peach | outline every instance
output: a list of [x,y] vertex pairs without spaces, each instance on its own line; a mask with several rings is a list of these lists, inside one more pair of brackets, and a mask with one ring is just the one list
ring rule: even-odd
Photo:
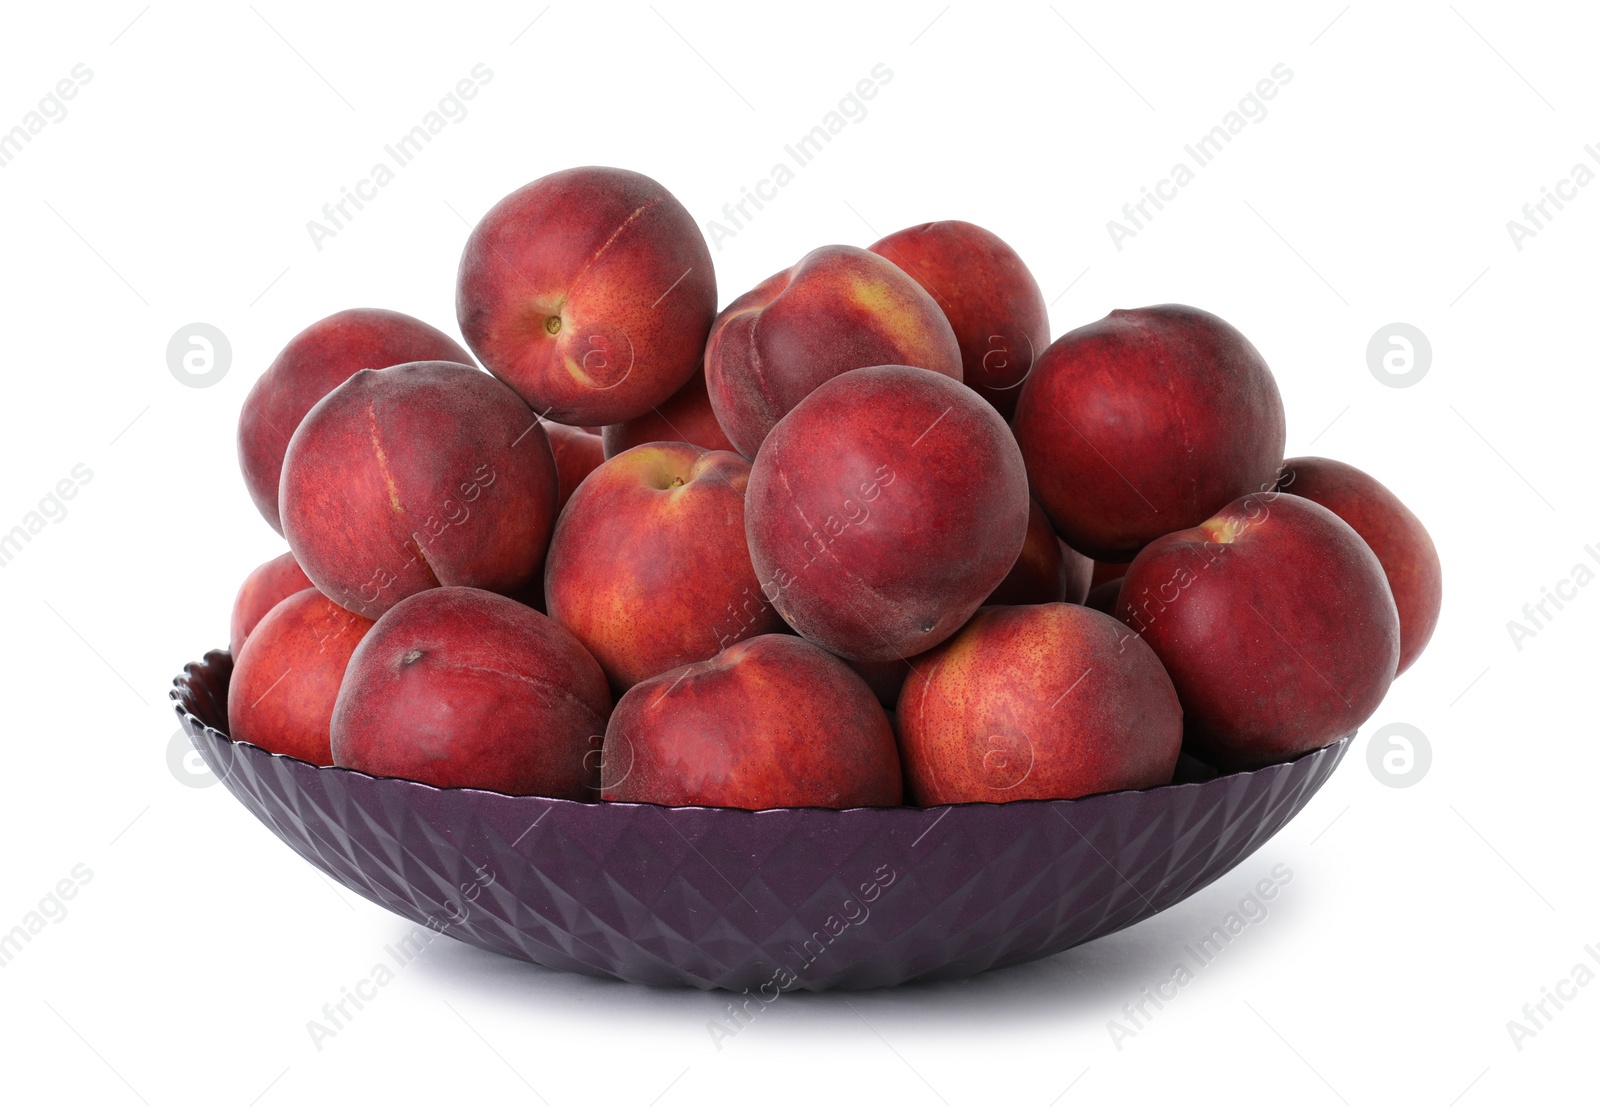
[[1401,643],[1397,674],[1408,670],[1427,645],[1436,626],[1442,603],[1442,568],[1432,540],[1422,523],[1390,490],[1368,474],[1340,461],[1315,457],[1299,457],[1285,461],[1278,489],[1313,501],[1335,513],[1366,541],[1384,569],[1399,614]]
[[1133,561],[1124,579],[1116,615],[1131,628],[1127,642],[1144,639],[1164,664],[1185,710],[1185,747],[1221,770],[1251,768],[1291,759],[1350,734],[1377,708],[1395,675],[1400,643],[1399,617],[1380,562],[1356,531],[1322,506],[1294,495],[1272,493],[1238,499],[1206,522],[1150,542]]
[[858,661],[888,661],[927,650],[958,630],[1015,565],[1027,534],[1029,505],[1026,473],[1015,440],[996,410],[963,384],[933,371],[903,365],[853,370],[824,382],[776,424],[753,464],[746,500],[746,537],[762,590],[794,630],[839,656]]
[[762,594],[746,547],[744,505],[751,465],[734,452],[708,452],[689,444],[658,442],[633,448],[601,464],[576,493],[556,526],[545,570],[546,611],[579,639],[598,661],[617,692],[672,668],[709,658],[740,640],[780,629],[781,619]]
[[1019,391],[1034,362],[1050,343],[1048,311],[1037,282],[1014,250],[991,231],[963,221],[946,220],[911,227],[882,238],[868,249],[894,262],[930,294],[950,321],[961,351],[964,381],[1009,420],[1014,412]]
[[407,596],[435,586],[477,586],[508,593],[524,587],[534,577],[545,552],[556,511],[559,481],[548,439],[538,419],[512,391],[490,376],[465,365],[437,362],[359,371],[312,408],[293,437],[285,458],[280,499],[285,530],[292,551],[310,580],[337,603],[373,619]]
[[1091,589],[1099,587],[1104,584],[1114,580],[1120,580],[1126,573],[1130,563],[1126,562],[1108,563],[1094,560],[1090,584]]
[[230,650],[236,659],[249,634],[267,612],[288,596],[313,586],[291,554],[287,552],[260,565],[247,576],[236,597],[230,621]]
[[910,672],[910,663],[901,657],[885,662],[866,662],[845,660],[845,663],[865,681],[883,706],[892,710],[895,706],[899,695]]
[[1063,559],[1067,572],[1067,587],[1064,602],[1080,605],[1084,604],[1090,591],[1092,581],[1094,562],[1058,539],[1063,555]]
[[1162,305],[1136,310],[1120,310],[1060,337],[1042,354],[1021,391],[1013,424],[1036,496],[1064,541],[1081,553],[1108,563],[1130,560],[1144,544],[1173,531],[1192,528],[1238,496],[1272,490],[1283,453],[1285,426],[1282,400],[1266,362],[1244,336],[1221,318],[1184,305]]
[[1028,525],[1022,549],[1006,578],[985,600],[985,605],[1018,605],[1063,602],[1081,604],[1087,594],[1092,563],[1059,541],[1042,509],[1036,501],[1030,498]]
[[289,342],[249,391],[241,410],[237,438],[239,459],[248,493],[273,530],[283,534],[278,501],[282,462],[290,438],[311,406],[357,371],[420,361],[438,360],[471,364],[471,356],[450,336],[412,316],[383,309],[361,308],[338,312],[307,327]]
[[285,598],[268,611],[237,652],[228,691],[229,730],[232,738],[320,766],[333,765],[330,747],[330,720],[350,657],[374,623],[337,605],[315,588],[306,588]]
[[549,441],[558,475],[558,489],[557,512],[564,508],[577,486],[604,461],[605,455],[601,438],[597,435],[581,428],[552,422],[542,422],[543,427]]
[[468,587],[440,587],[407,597],[382,616],[351,660],[332,715],[332,753],[337,764],[378,776],[400,777],[442,787],[471,787],[511,794],[593,799],[597,756],[612,701],[599,665],[573,636],[540,612],[492,592]]
[[718,298],[710,253],[696,222],[672,194],[652,179],[630,171],[590,166],[553,173],[515,191],[493,207],[472,231],[460,262],[456,309],[462,334],[486,368],[517,391],[540,415],[568,425],[601,426],[637,418],[669,399],[698,368]]
[[1086,598],[1083,605],[1106,614],[1115,616],[1117,603],[1123,583],[1123,577],[1119,577],[1106,581],[1092,588]]
[[636,686],[619,700],[607,729],[602,756],[603,800],[742,808],[895,806],[902,802],[902,774],[894,734],[886,714],[865,682],[840,660],[796,636],[770,633],[743,641],[702,662],[677,668]]
[[951,326],[933,298],[902,270],[879,255],[853,247],[831,246],[812,250],[793,267],[769,278],[728,305],[713,323],[705,354],[705,373],[711,405],[722,429],[739,452],[752,459],[773,426],[821,383],[852,369],[891,364],[925,368],[960,381],[962,374],[961,350]]
[[711,408],[703,372],[698,371],[670,398],[644,415],[622,423],[605,427],[603,433],[605,455],[608,459],[638,445],[659,441],[688,443],[707,450],[734,450]]
[[1122,642],[1127,631],[1113,618],[1074,604],[1052,603],[1034,606],[984,607],[954,638],[912,661],[913,673],[900,695],[896,713],[905,765],[915,801],[924,806],[980,801],[1074,798],[1096,793],[1151,787],[1170,782],[1183,738],[1183,715],[1175,689],[1155,653],[1137,638]]

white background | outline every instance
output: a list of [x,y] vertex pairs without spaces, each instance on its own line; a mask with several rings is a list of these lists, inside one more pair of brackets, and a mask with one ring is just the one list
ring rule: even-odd
[[[10,6],[0,26],[0,130],[9,129],[80,62],[94,77],[0,174],[0,278],[7,350],[0,423],[0,533],[16,525],[80,462],[94,477],[0,574],[8,722],[0,828],[0,933],[19,923],[80,862],[93,878],[0,974],[0,1104],[96,1108],[575,1107],[1222,1107],[1492,1109],[1590,1094],[1600,986],[1588,986],[1519,1051],[1506,1024],[1600,945],[1595,873],[1597,586],[1590,586],[1518,649],[1505,625],[1600,545],[1594,484],[1596,183],[1517,249],[1505,225],[1600,143],[1592,11],[1525,5],[1138,5],[709,5],[342,8],[280,1],[193,5]],[[336,309],[367,304],[407,311],[454,332],[454,273],[468,225],[509,190],[555,169],[594,162],[635,168],[667,184],[703,224],[753,184],[880,62],[894,74],[867,109],[715,256],[722,303],[820,244],[870,241],[916,221],[959,217],[990,227],[1019,250],[1045,288],[1055,336],[1116,308],[1179,300],[1217,312],[1245,331],[1276,370],[1289,414],[1289,452],[1335,455],[1380,476],[1426,521],[1444,558],[1446,607],[1430,650],[1395,686],[1371,724],[1411,723],[1431,740],[1432,766],[1414,788],[1389,788],[1367,769],[1367,728],[1332,781],[1275,840],[1210,889],[1137,927],[1051,959],[968,981],[854,995],[790,995],[719,1051],[706,1032],[723,1000],[549,972],[439,939],[320,1051],[305,1027],[410,926],[321,879],[219,787],[191,788],[169,765],[168,679],[226,636],[230,603],[244,573],[285,547],[249,503],[235,464],[235,419],[248,387],[292,333]],[[1106,1027],[1280,861],[1294,873],[1268,914],[1120,1049]],[[319,252],[305,227],[480,62],[494,78],[455,122]],[[1115,248],[1105,226],[1281,62],[1294,76],[1247,129],[1136,237]],[[165,363],[168,338],[191,321],[215,324],[232,341],[231,371],[206,390],[179,383]],[[1429,374],[1405,390],[1379,383],[1365,361],[1368,338],[1391,321],[1417,325],[1434,348]]]

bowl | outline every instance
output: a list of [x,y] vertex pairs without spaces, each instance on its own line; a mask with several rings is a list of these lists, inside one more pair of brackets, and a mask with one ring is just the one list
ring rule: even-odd
[[182,726],[210,769],[253,814],[302,857],[347,888],[418,924],[419,942],[433,932],[542,966],[652,985],[747,990],[767,998],[785,990],[868,989],[922,979],[962,977],[1043,957],[1130,926],[1183,900],[1232,869],[1293,818],[1339,764],[1349,737],[1288,762],[1202,781],[1069,800],[890,808],[740,810],[510,796],[486,790],[438,787],[301,762],[228,737],[226,711],[232,657],[215,650],[177,676],[171,696]]

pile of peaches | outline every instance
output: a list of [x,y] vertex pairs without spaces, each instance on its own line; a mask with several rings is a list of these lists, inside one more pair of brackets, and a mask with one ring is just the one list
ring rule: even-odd
[[368,308],[335,313],[295,335],[253,387],[240,415],[239,456],[250,496],[291,550],[249,574],[233,608],[228,716],[231,737],[315,764],[499,793],[740,808],[881,806],[1078,797],[1283,762],[1352,733],[1429,641],[1440,608],[1440,563],[1425,528],[1389,490],[1356,468],[1320,457],[1286,460],[1281,394],[1261,354],[1225,320],[1182,304],[1118,311],[1050,341],[1045,302],[1022,259],[993,233],[959,220],[912,226],[865,248],[824,246],[719,309],[712,260],[695,220],[663,186],[638,173],[590,166],[551,174],[503,198],[471,232],[460,264],[456,315],[466,346],[410,315]]

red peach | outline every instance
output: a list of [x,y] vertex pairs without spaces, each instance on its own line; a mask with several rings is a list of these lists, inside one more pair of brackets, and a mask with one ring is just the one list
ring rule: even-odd
[[1010,420],[1020,388],[1037,357],[1050,343],[1048,311],[1037,282],[1014,250],[991,231],[963,221],[949,220],[918,225],[886,236],[868,248],[898,265],[935,299],[952,326],[962,352],[963,380]]
[[734,645],[709,660],[675,669],[635,686],[620,699],[608,725],[603,752],[603,800],[742,808],[895,806],[902,802],[902,775],[894,734],[886,713],[864,681],[837,658],[793,635],[768,634]]
[[1020,605],[1062,602],[1081,603],[1087,592],[1089,575],[1092,563],[1060,542],[1039,504],[1030,498],[1027,531],[1021,552],[1007,576],[985,601],[983,605]]
[[677,393],[646,414],[626,422],[605,427],[603,435],[606,459],[639,445],[659,441],[688,443],[707,450],[735,450],[712,412],[703,372],[697,371]]
[[958,630],[1014,566],[1027,533],[1029,504],[1026,475],[1017,445],[997,411],[960,382],[925,369],[886,365],[851,371],[826,381],[777,423],[753,464],[746,501],[746,537],[763,591],[794,630],[840,656],[859,661],[886,661],[927,650]]
[[605,455],[601,437],[581,428],[552,422],[542,422],[543,427],[549,440],[558,475],[559,487],[557,514],[565,506],[580,483],[604,461]]
[[485,590],[444,586],[412,595],[387,611],[352,658],[332,716],[332,753],[337,764],[376,776],[400,777],[442,787],[471,787],[511,794],[593,799],[596,757],[612,702],[602,671],[583,646],[557,623],[529,607]]
[[1021,392],[1013,424],[1035,494],[1065,542],[1093,559],[1109,562],[1129,560],[1146,543],[1175,530],[1191,528],[1236,497],[1272,490],[1283,452],[1285,425],[1281,396],[1266,363],[1245,337],[1220,317],[1183,305],[1163,305],[1135,310],[1119,310],[1059,338],[1041,355]]
[[315,406],[295,433],[285,458],[280,503],[290,548],[312,582],[345,607],[374,619],[407,595],[437,586],[479,586],[504,593],[520,590],[536,575],[551,533],[558,494],[557,472],[547,437],[536,416],[503,384],[476,369],[451,363],[418,363],[358,372]]
[[712,408],[722,429],[739,452],[752,458],[774,425],[820,384],[849,370],[878,365],[906,365],[924,368],[961,381],[961,351],[952,328],[934,299],[903,271],[879,255],[853,247],[831,246],[813,250],[792,268],[771,277],[727,306],[714,322],[705,352],[705,374]]
[[236,597],[230,621],[230,650],[236,659],[249,634],[267,612],[288,596],[313,586],[291,554],[287,552],[260,565],[247,576]]
[[1435,628],[1442,604],[1442,568],[1432,540],[1422,523],[1386,486],[1353,466],[1326,458],[1300,457],[1285,461],[1279,490],[1309,499],[1332,511],[1355,530],[1372,549],[1382,565],[1399,613],[1401,642],[1397,676],[1411,666],[1428,643]]
[[910,663],[901,657],[885,662],[844,661],[847,665],[865,681],[883,706],[892,710],[895,706],[899,695],[910,672]]
[[1269,493],[1235,500],[1211,520],[1150,542],[1131,563],[1117,603],[1117,616],[1156,651],[1171,677],[1185,710],[1185,745],[1204,760],[1222,769],[1250,768],[1291,759],[1350,734],[1378,707],[1395,674],[1400,642],[1398,614],[1378,559],[1355,531],[1326,508],[1294,495]]
[[1183,715],[1176,692],[1154,651],[1134,637],[1122,644],[1127,631],[1112,618],[1080,606],[1052,602],[1044,605],[985,607],[953,638],[912,662],[913,672],[900,696],[896,714],[905,764],[916,803],[927,806],[977,801],[1074,798],[1097,793],[1150,787],[1170,782],[1183,738]]
[[1081,605],[1086,601],[1091,586],[1094,562],[1058,539],[1067,571],[1067,588],[1064,602]]
[[307,588],[285,598],[267,612],[237,653],[228,691],[228,714],[231,737],[320,766],[333,765],[330,749],[330,719],[350,657],[374,623],[337,605],[315,588]]
[[707,659],[739,640],[779,630],[782,621],[760,592],[745,540],[744,499],[751,466],[734,452],[707,452],[689,444],[658,442],[633,448],[603,463],[580,488],[558,522],[550,547],[545,574],[546,612],[573,633],[598,660],[617,692],[677,666]]
[[278,501],[283,458],[291,436],[312,406],[356,371],[433,360],[472,364],[471,356],[450,336],[412,316],[383,309],[360,308],[342,311],[316,322],[295,336],[251,388],[241,410],[237,437],[240,465],[251,499],[274,530],[283,534]]
[[606,425],[635,418],[666,401],[698,369],[717,300],[711,257],[697,224],[675,197],[651,178],[625,170],[589,166],[553,173],[515,191],[494,206],[475,227],[464,250],[458,278],[457,311],[462,334],[488,370],[506,382],[542,415],[569,425]]
[[1085,600],[1083,605],[1106,614],[1115,616],[1117,603],[1123,583],[1123,577],[1117,577],[1092,588]]
[[1125,575],[1129,564],[1125,562],[1109,563],[1094,560],[1090,585],[1091,589],[1114,580],[1119,580]]

